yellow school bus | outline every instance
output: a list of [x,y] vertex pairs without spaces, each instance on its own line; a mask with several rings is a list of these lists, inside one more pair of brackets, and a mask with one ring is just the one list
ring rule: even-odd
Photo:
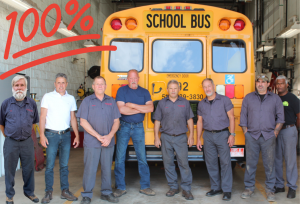
[[[140,78],[139,85],[149,90],[155,107],[160,100],[167,96],[167,82],[173,78],[180,82],[180,95],[190,101],[191,106],[195,115],[194,120],[195,141],[193,147],[189,148],[189,161],[204,161],[205,155],[196,149],[196,137],[197,105],[199,101],[206,97],[201,84],[202,80],[206,78],[212,78],[215,83],[217,92],[230,98],[234,106],[236,133],[236,140],[235,145],[231,150],[232,161],[245,161],[245,140],[242,130],[239,126],[241,106],[244,96],[250,92],[254,91],[254,80],[255,74],[254,67],[253,34],[252,25],[248,18],[240,13],[215,7],[196,4],[180,3],[161,4],[138,7],[114,13],[106,19],[103,29],[103,45],[112,45],[117,46],[117,51],[102,52],[101,75],[106,78],[107,82],[106,94],[115,98],[118,88],[127,84],[127,71],[131,69],[138,70]],[[154,146],[154,122],[151,117],[153,113],[148,113],[145,117],[144,125],[145,131],[145,139],[148,161],[162,160],[161,151]],[[128,143],[127,160],[136,160],[132,141]]]

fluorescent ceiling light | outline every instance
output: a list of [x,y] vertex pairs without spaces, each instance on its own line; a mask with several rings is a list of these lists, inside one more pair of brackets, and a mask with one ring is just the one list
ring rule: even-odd
[[300,22],[298,21],[295,22],[291,25],[285,28],[281,31],[277,37],[278,38],[290,38],[300,33]]
[[24,12],[29,9],[34,7],[32,7],[32,6],[20,0],[0,0],[3,2],[11,6]]
[[78,36],[76,33],[70,30],[68,30],[66,26],[63,22],[62,20],[58,29],[58,32],[68,37]]
[[96,46],[94,42],[91,40],[86,40],[84,44],[85,47],[92,47]]
[[262,51],[266,52],[272,49],[274,49],[274,46],[266,45],[260,45],[256,51],[257,52],[264,52]]

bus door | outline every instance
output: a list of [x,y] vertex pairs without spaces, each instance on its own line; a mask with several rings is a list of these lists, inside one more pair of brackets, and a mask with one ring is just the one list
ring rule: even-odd
[[[149,36],[149,61],[149,75],[148,86],[155,108],[160,100],[168,96],[167,87],[168,81],[175,79],[180,83],[180,88],[179,95],[190,101],[194,114],[194,123],[196,126],[197,116],[197,106],[199,101],[203,99],[205,95],[201,84],[202,80],[206,78],[206,37],[163,37]],[[154,129],[154,122],[152,118],[152,114],[148,114],[148,120],[147,129]],[[151,138],[146,139],[153,143],[154,139],[154,134]],[[196,143],[196,133],[195,135],[195,145]]]

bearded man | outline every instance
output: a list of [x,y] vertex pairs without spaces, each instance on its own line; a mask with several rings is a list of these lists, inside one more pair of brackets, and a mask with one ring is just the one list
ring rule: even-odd
[[34,194],[34,144],[31,136],[31,132],[34,124],[39,122],[39,118],[36,104],[34,100],[26,97],[27,87],[27,79],[21,75],[16,75],[12,81],[12,88],[13,96],[7,99],[2,103],[0,111],[0,128],[5,138],[3,149],[4,157],[5,178],[6,192],[6,204],[13,204],[13,198],[15,194],[14,185],[15,184],[14,179],[19,158],[22,165],[22,174],[24,183],[23,190],[25,196],[35,203],[39,202],[39,200]]

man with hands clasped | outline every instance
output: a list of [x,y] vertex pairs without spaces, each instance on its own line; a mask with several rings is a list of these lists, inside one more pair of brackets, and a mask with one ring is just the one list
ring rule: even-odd
[[106,82],[104,78],[98,75],[94,80],[92,87],[95,93],[85,98],[82,102],[77,114],[80,119],[80,123],[84,130],[84,164],[83,187],[84,191],[81,194],[83,198],[80,204],[90,204],[93,193],[92,191],[95,185],[96,175],[99,161],[101,165],[101,199],[116,203],[118,202],[118,198],[113,196],[111,184],[111,169],[113,157],[115,140],[114,136],[118,129],[120,124],[119,119],[121,116],[115,101],[112,97],[105,95],[106,86]]
[[[155,121],[154,125],[155,145],[158,149],[161,145],[165,173],[170,189],[166,194],[166,196],[170,197],[180,192],[177,181],[177,175],[174,162],[174,152],[176,152],[176,156],[181,176],[181,180],[182,196],[189,200],[193,200],[194,198],[191,192],[192,174],[188,160],[188,144],[190,148],[194,142],[194,138],[193,119],[194,115],[190,106],[189,102],[185,99],[178,95],[180,87],[178,81],[174,80],[170,80],[168,83],[167,88],[169,96],[161,100],[158,105],[153,117]],[[161,133],[161,137],[159,139],[159,129]],[[189,129],[189,138],[186,133]]]

